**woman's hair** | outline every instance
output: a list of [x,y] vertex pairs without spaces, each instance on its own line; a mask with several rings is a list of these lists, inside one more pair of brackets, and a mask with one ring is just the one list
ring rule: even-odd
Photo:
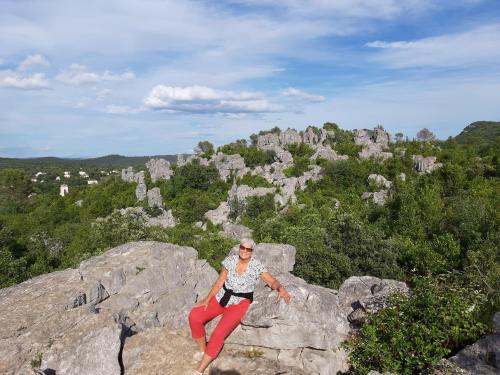
[[255,243],[252,239],[244,238],[242,238],[240,242],[240,245],[245,245],[243,244],[251,245],[249,246],[253,249],[255,249],[256,244]]

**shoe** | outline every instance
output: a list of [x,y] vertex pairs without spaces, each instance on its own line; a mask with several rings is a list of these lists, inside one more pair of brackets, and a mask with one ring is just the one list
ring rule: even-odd
[[201,360],[203,357],[205,353],[203,352],[197,351],[193,356],[193,360],[197,362],[201,361]]
[[197,371],[198,370],[193,370],[192,375],[204,375],[202,373]]

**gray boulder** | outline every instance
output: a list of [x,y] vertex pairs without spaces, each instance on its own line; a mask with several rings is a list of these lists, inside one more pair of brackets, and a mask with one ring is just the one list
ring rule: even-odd
[[137,185],[135,193],[138,201],[141,201],[145,199],[147,195],[147,187],[145,183],[144,172],[142,171],[135,174],[134,177],[135,182],[137,182]]
[[309,127],[304,131],[303,136],[303,143],[310,145],[314,145],[318,144],[319,140],[319,138],[318,136],[312,127]]
[[420,173],[430,173],[435,170],[439,168],[444,164],[441,163],[436,163],[436,159],[438,159],[434,156],[424,157],[421,155],[414,155],[413,154],[412,159],[414,163],[415,170]]
[[383,176],[378,174],[370,174],[368,177],[368,182],[372,182],[379,186],[384,187],[387,189],[388,189],[392,186],[392,182],[388,180]]
[[150,174],[152,182],[156,182],[158,180],[162,179],[166,180],[170,179],[173,174],[173,170],[171,168],[170,162],[164,159],[153,159],[155,158],[149,160],[146,164]]
[[195,160],[196,160],[201,164],[199,165],[208,166],[209,164],[209,160],[205,158],[201,157],[197,155],[189,155],[185,157],[183,154],[178,154],[177,157],[177,166],[183,166],[187,164],[191,163]]
[[318,145],[315,152],[310,158],[310,160],[315,160],[319,158],[321,158],[332,161],[343,160],[347,160],[349,156],[345,155],[340,155],[328,145],[324,146],[320,145]]
[[216,209],[207,211],[204,215],[205,218],[210,221],[215,225],[219,224],[223,224],[229,220],[230,209],[230,205],[226,202],[221,202],[219,206]]
[[454,356],[450,358],[450,361],[459,367],[473,374],[484,375],[498,375],[500,371],[500,312],[498,312],[494,315],[493,322],[493,333],[490,334],[483,337],[473,344],[466,347],[460,351]]
[[386,190],[380,190],[382,191],[372,192],[364,192],[361,197],[363,200],[367,200],[371,199],[373,203],[379,205],[379,206],[383,206],[388,198],[388,191]]
[[240,174],[247,171],[243,157],[238,154],[231,155],[227,155],[223,153],[218,153],[213,155],[211,159],[214,163],[219,172],[219,174],[222,180],[227,181],[228,177],[233,173]]
[[279,138],[279,143],[282,147],[293,144],[301,143],[302,139],[299,133],[294,129],[289,128],[285,131],[280,133]]
[[237,240],[239,241],[243,238],[251,238],[252,236],[253,230],[245,226],[226,222],[227,223],[223,223],[223,231],[219,231],[219,235]]
[[270,133],[263,135],[259,135],[257,139],[257,148],[265,150],[274,149],[275,147],[279,147],[280,143],[279,135],[274,133]]
[[133,167],[129,167],[125,169],[122,169],[121,176],[122,180],[123,180],[127,182],[133,182],[134,180],[134,172]]
[[160,190],[158,187],[156,187],[146,192],[148,193],[147,194],[148,204],[149,207],[158,207],[162,208],[163,206],[163,201]]
[[268,194],[274,194],[277,188],[269,188],[259,187],[253,188],[247,185],[239,185],[233,184],[233,185],[229,192],[228,198],[228,202],[237,202],[245,206],[247,197],[255,196],[259,197],[260,196],[264,196]]

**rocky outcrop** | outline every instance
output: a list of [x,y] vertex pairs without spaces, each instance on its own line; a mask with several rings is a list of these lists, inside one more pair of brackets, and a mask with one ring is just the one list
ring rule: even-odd
[[414,163],[415,170],[420,173],[430,173],[435,170],[439,168],[444,164],[440,163],[436,163],[437,158],[434,156],[424,157],[421,155],[414,155],[413,154],[412,159]]
[[249,186],[245,185],[239,185],[233,184],[233,185],[229,192],[228,198],[228,202],[236,202],[241,205],[245,205],[248,197],[254,196],[258,197],[267,195],[268,194],[274,194],[277,188],[271,188],[259,187],[253,188]]
[[371,158],[373,157],[381,160],[385,160],[393,157],[392,152],[384,152],[383,150],[389,146],[390,140],[390,135],[383,130],[384,129],[376,128],[372,131],[368,131],[367,129],[358,129],[354,131],[354,141],[356,145],[361,145],[363,146],[362,150],[358,154],[360,158],[365,159]]
[[122,180],[126,181],[127,182],[135,182],[134,175],[135,174],[132,166],[129,167],[125,169],[122,169],[121,176]]
[[347,160],[349,156],[345,155],[340,155],[328,145],[324,146],[318,145],[315,152],[311,157],[310,160],[315,160],[319,158],[321,158],[332,161],[343,160]]
[[274,133],[267,133],[269,134],[259,135],[257,139],[257,147],[260,149],[266,150],[273,149],[280,146],[280,142],[279,135]]
[[230,223],[224,223],[223,226],[223,231],[219,231],[219,235],[237,240],[239,241],[243,238],[251,238],[252,236],[253,230],[243,225],[236,224]]
[[226,202],[221,202],[219,206],[216,209],[207,211],[204,215],[205,218],[210,221],[215,225],[224,223],[228,221],[230,219],[228,219],[230,212],[230,205]]
[[175,226],[178,224],[178,220],[174,216],[172,210],[165,210],[163,207],[160,214],[156,216],[151,216],[147,214],[143,207],[130,207],[119,210],[122,215],[131,215],[140,220],[147,226],[150,227],[158,226],[164,228],[170,228]]
[[294,129],[289,128],[285,131],[280,133],[279,138],[279,144],[283,147],[293,144],[301,143],[302,139],[299,133]]
[[[192,248],[157,242],[134,242],[117,247],[81,263],[78,269],[71,269],[37,277],[15,286],[0,290],[0,323],[3,328],[0,337],[0,372],[7,374],[31,374],[30,361],[40,353],[42,369],[45,373],[70,374],[132,374],[153,373],[175,369],[174,373],[182,373],[196,365],[192,356],[196,351],[196,344],[189,338],[187,315],[194,303],[205,296],[217,277],[217,272],[204,261],[198,259],[196,251]],[[284,374],[313,374],[330,375],[347,369],[346,354],[339,346],[351,330],[347,317],[358,304],[368,309],[370,299],[384,294],[390,281],[373,278],[350,278],[337,291],[309,284],[291,274],[295,261],[295,248],[289,245],[257,244],[254,253],[285,286],[293,298],[289,306],[282,301],[276,304],[276,293],[262,283],[256,287],[254,302],[240,325],[228,338],[222,354],[212,366],[214,374],[233,369],[241,373],[265,374],[278,372]],[[230,251],[238,252],[237,246]]]
[[143,171],[136,173],[134,176],[135,181],[137,182],[137,186],[135,191],[136,197],[138,201],[141,201],[145,199],[147,195],[147,187],[145,183],[144,172]]
[[388,189],[392,186],[392,182],[388,180],[383,176],[378,174],[371,174],[368,176],[368,180],[369,184],[371,182],[375,184],[380,187],[384,187],[387,189]]
[[393,280],[376,278],[378,277],[364,276],[361,277],[353,276],[344,281],[339,290],[339,299],[342,308],[347,315],[349,322],[355,325],[359,325],[364,319],[368,313],[373,313],[378,311],[386,306],[389,296],[395,292],[406,294],[410,291],[405,283]]
[[151,207],[157,207],[162,208],[163,206],[163,199],[161,195],[160,189],[157,187],[156,187],[148,191],[147,192],[148,206]]
[[196,160],[201,164],[199,165],[208,166],[209,164],[209,160],[205,158],[201,157],[197,155],[189,155],[186,157],[182,154],[178,154],[177,157],[177,162],[176,164],[178,167],[183,166],[192,162]]
[[450,361],[459,367],[473,374],[484,375],[492,375],[499,374],[500,370],[500,312],[498,312],[494,315],[493,322],[493,332],[490,334],[483,337],[474,344],[468,346],[460,351],[454,356],[450,358]]
[[381,206],[385,204],[387,199],[388,199],[388,191],[386,190],[380,190],[382,191],[372,192],[364,192],[361,197],[363,200],[367,200],[371,199],[373,203]]
[[164,159],[153,159],[155,158],[149,160],[146,164],[146,166],[148,169],[153,183],[161,179],[167,180],[171,178],[173,174],[173,170],[171,168],[170,162]]
[[223,153],[218,153],[213,155],[211,159],[214,163],[219,172],[219,174],[222,180],[227,181],[228,177],[233,173],[238,176],[242,176],[250,170],[246,168],[244,159],[238,154],[231,155],[227,155]]

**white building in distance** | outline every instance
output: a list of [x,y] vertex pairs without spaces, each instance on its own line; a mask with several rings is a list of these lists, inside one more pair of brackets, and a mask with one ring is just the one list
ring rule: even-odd
[[87,180],[87,184],[90,185],[98,184],[98,181],[96,180]]
[[66,196],[64,195],[70,192],[69,191],[68,185],[64,184],[63,184],[61,185],[60,186],[60,193],[59,193],[62,197]]
[[89,178],[89,175],[84,171],[79,171],[79,173],[80,177],[85,178]]
[[64,178],[69,178],[71,177],[71,173],[68,171],[64,171]]

